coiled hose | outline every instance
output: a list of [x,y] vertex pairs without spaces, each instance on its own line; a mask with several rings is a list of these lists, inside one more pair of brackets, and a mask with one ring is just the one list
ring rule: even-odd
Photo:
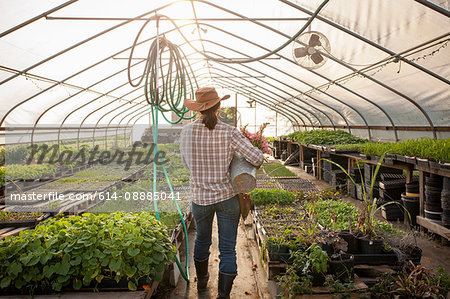
[[[191,119],[196,115],[190,116],[185,116],[189,111],[184,105],[184,99],[189,98],[193,98],[194,84],[196,89],[198,86],[195,75],[191,81],[185,62],[186,61],[191,73],[194,74],[191,67],[182,50],[165,38],[159,36],[159,17],[156,17],[156,23],[158,32],[157,36],[151,45],[148,52],[147,59],[143,74],[137,82],[133,82],[131,78],[131,63],[136,45],[143,30],[153,17],[146,21],[140,30],[131,49],[130,57],[128,63],[128,77],[129,83],[134,87],[138,87],[144,80],[144,93],[146,100],[150,106],[151,110],[153,141],[155,145],[153,169],[153,194],[157,193],[157,164],[158,158],[163,168],[164,175],[175,203],[178,212],[180,216],[185,236],[186,256],[186,269],[183,269],[177,256],[175,256],[175,261],[184,280],[189,281],[189,250],[187,230],[182,212],[175,197],[175,193],[159,150],[157,137],[158,133],[159,114],[161,114],[166,121],[172,124],[178,123],[184,119]],[[169,56],[168,63],[163,67],[161,56],[166,50]],[[158,209],[157,200],[154,200],[155,215],[159,222],[160,220]],[[176,116],[176,120],[171,120],[167,114],[173,112]],[[190,91],[190,97],[188,95],[187,82],[189,83]]]

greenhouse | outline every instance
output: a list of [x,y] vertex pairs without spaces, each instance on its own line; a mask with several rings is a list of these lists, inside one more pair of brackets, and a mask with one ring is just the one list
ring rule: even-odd
[[2,0],[0,8],[0,298],[406,298],[448,298],[450,286],[450,2],[445,0],[246,0],[119,1],[115,0]]

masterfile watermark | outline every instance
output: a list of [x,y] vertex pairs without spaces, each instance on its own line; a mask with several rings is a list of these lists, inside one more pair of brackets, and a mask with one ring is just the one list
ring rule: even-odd
[[[39,164],[41,163],[58,164],[67,164],[71,163],[80,164],[92,163],[97,160],[99,164],[106,165],[112,163],[116,163],[120,165],[124,165],[124,170],[129,170],[132,165],[146,165],[154,162],[155,152],[156,148],[155,144],[145,144],[142,146],[133,145],[130,151],[126,152],[118,149],[112,150],[99,150],[99,145],[96,145],[91,151],[83,147],[76,151],[68,149],[60,151],[58,145],[49,146],[46,144],[39,145],[35,144],[30,147],[30,153],[26,160],[28,165],[34,162]],[[155,162],[158,166],[169,161],[170,160],[164,160],[167,152],[162,151],[158,151],[159,155]]]

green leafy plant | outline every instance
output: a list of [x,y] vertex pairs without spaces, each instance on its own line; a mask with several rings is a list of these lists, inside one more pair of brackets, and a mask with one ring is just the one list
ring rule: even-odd
[[[376,223],[375,214],[383,207],[391,204],[395,204],[399,205],[404,208],[400,203],[394,201],[385,203],[382,205],[377,205],[377,198],[373,198],[373,189],[375,184],[376,178],[386,153],[383,151],[376,166],[371,175],[370,184],[370,189],[366,191],[366,185],[364,184],[361,185],[364,205],[363,209],[360,213],[358,219],[358,227],[363,236],[370,239],[375,238],[377,234],[375,227]],[[347,176],[356,187],[360,188],[353,179],[344,168],[340,165],[328,159],[323,159],[339,167]],[[407,213],[409,217],[409,213],[407,212]],[[359,171],[361,175],[361,171]]]
[[261,168],[268,176],[275,177],[277,177],[296,176],[295,174],[288,169],[283,165],[279,163],[264,163]]
[[[324,200],[315,202],[316,216],[316,220],[323,226],[332,230],[346,230],[350,229],[349,220],[352,225],[356,225],[357,220],[359,215],[359,210],[356,206],[349,202],[344,201],[328,200]],[[310,201],[306,205],[311,205]]]
[[17,221],[35,219],[39,218],[43,214],[40,212],[18,212],[0,211],[0,222]]
[[366,139],[362,139],[358,137],[354,136],[347,132],[340,130],[332,130],[320,129],[322,130],[301,131],[295,132],[290,134],[286,136],[287,138],[300,143],[307,144],[324,145],[347,144],[363,143],[368,141]]
[[361,149],[362,152],[367,155],[373,155],[380,156],[384,153],[393,154],[431,159],[437,161],[450,162],[450,138],[441,139],[422,138],[418,139],[410,139],[394,143],[374,143],[368,142],[363,145]]
[[0,166],[0,185],[4,185],[5,183],[5,168],[4,166]]
[[54,176],[56,172],[56,167],[53,165],[44,163],[42,164],[35,164],[25,165],[13,164],[5,166],[5,173],[6,179],[11,181],[18,180],[32,180],[41,178],[49,176]]
[[333,294],[333,298],[339,299],[350,298],[351,298],[351,292],[354,287],[355,287],[355,283],[354,282],[344,283],[338,280],[334,279],[332,275],[327,275],[325,284],[330,290]]
[[20,164],[25,162],[29,154],[30,147],[26,145],[6,145],[4,149],[4,162],[6,165],[11,164]]
[[310,263],[310,269],[315,272],[318,273],[322,273],[322,274],[327,272],[327,265],[329,258],[326,252],[322,250],[320,246],[316,244],[312,244],[309,248],[308,250],[309,252],[308,259]]
[[252,202],[256,205],[277,204],[286,204],[291,203],[295,201],[295,194],[287,191],[275,189],[266,190],[264,189],[254,189],[249,193],[251,197]]
[[171,243],[166,230],[153,216],[146,212],[142,212],[138,214],[124,213],[101,214],[97,215],[87,213],[80,216],[70,216],[66,218],[53,218],[41,223],[34,229],[21,232],[19,236],[8,237],[0,242],[0,253],[2,257],[0,264],[0,289],[12,286],[19,289],[26,289],[31,290],[50,286],[53,290],[58,291],[69,285],[75,289],[80,289],[83,285],[88,286],[92,283],[96,284],[107,278],[112,279],[118,282],[124,278],[128,282],[129,290],[137,290],[139,278],[161,280],[163,271],[173,262],[175,249]]
[[291,298],[291,296],[306,294],[313,294],[312,283],[312,272],[324,275],[327,271],[327,265],[329,258],[326,252],[324,252],[317,244],[313,244],[305,250],[301,250],[290,253],[293,259],[292,265],[288,266],[285,274],[277,277],[281,284],[286,290],[286,297]]
[[402,299],[417,298],[445,298],[448,291],[448,277],[445,271],[440,271],[435,275],[421,265],[416,266],[411,262],[405,266],[401,272],[395,275],[384,275],[379,283],[371,289],[373,295],[379,296],[376,298],[397,298]]
[[318,234],[318,238],[320,238],[323,243],[328,245],[329,246],[333,249],[333,253],[331,256],[332,258],[336,258],[340,256],[340,254],[347,252],[348,247],[348,243],[343,239],[340,237],[336,231],[332,231],[325,229],[326,230],[321,230]]

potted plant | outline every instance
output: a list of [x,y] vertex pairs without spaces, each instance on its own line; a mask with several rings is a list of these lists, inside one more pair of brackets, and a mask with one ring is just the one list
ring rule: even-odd
[[327,252],[327,254],[331,257],[337,257],[339,254],[347,252],[348,248],[348,244],[344,239],[339,236],[338,232],[332,231],[325,229],[320,231],[319,232],[318,237],[321,241],[322,249]]
[[262,247],[263,256],[266,248],[270,261],[276,261],[288,263],[290,258],[291,236],[292,230],[288,229],[285,229],[282,234],[276,234],[268,236],[265,242],[265,246]]
[[[387,202],[382,205],[377,206],[377,198],[373,197],[373,192],[376,179],[378,173],[385,155],[384,151],[381,155],[376,167],[371,175],[370,183],[368,191],[365,184],[360,185],[362,189],[361,191],[364,204],[358,218],[358,225],[360,245],[361,252],[365,254],[378,254],[383,252],[383,239],[378,236],[374,228],[375,213],[389,204],[397,204],[403,206],[397,202]],[[342,166],[331,161],[329,161],[340,168],[350,179],[354,185],[357,185],[353,179]]]
[[326,250],[330,257],[329,265],[330,270],[330,274],[336,279],[342,282],[349,282],[353,281],[354,273],[353,274],[354,263],[354,259],[353,255],[347,254],[348,244],[345,240],[340,237],[337,232],[325,230],[319,234],[323,241],[322,241],[325,246]]
[[325,282],[325,276],[327,272],[327,267],[329,259],[328,255],[321,247],[316,244],[312,244],[308,249],[308,260],[312,278],[312,286],[323,286]]

